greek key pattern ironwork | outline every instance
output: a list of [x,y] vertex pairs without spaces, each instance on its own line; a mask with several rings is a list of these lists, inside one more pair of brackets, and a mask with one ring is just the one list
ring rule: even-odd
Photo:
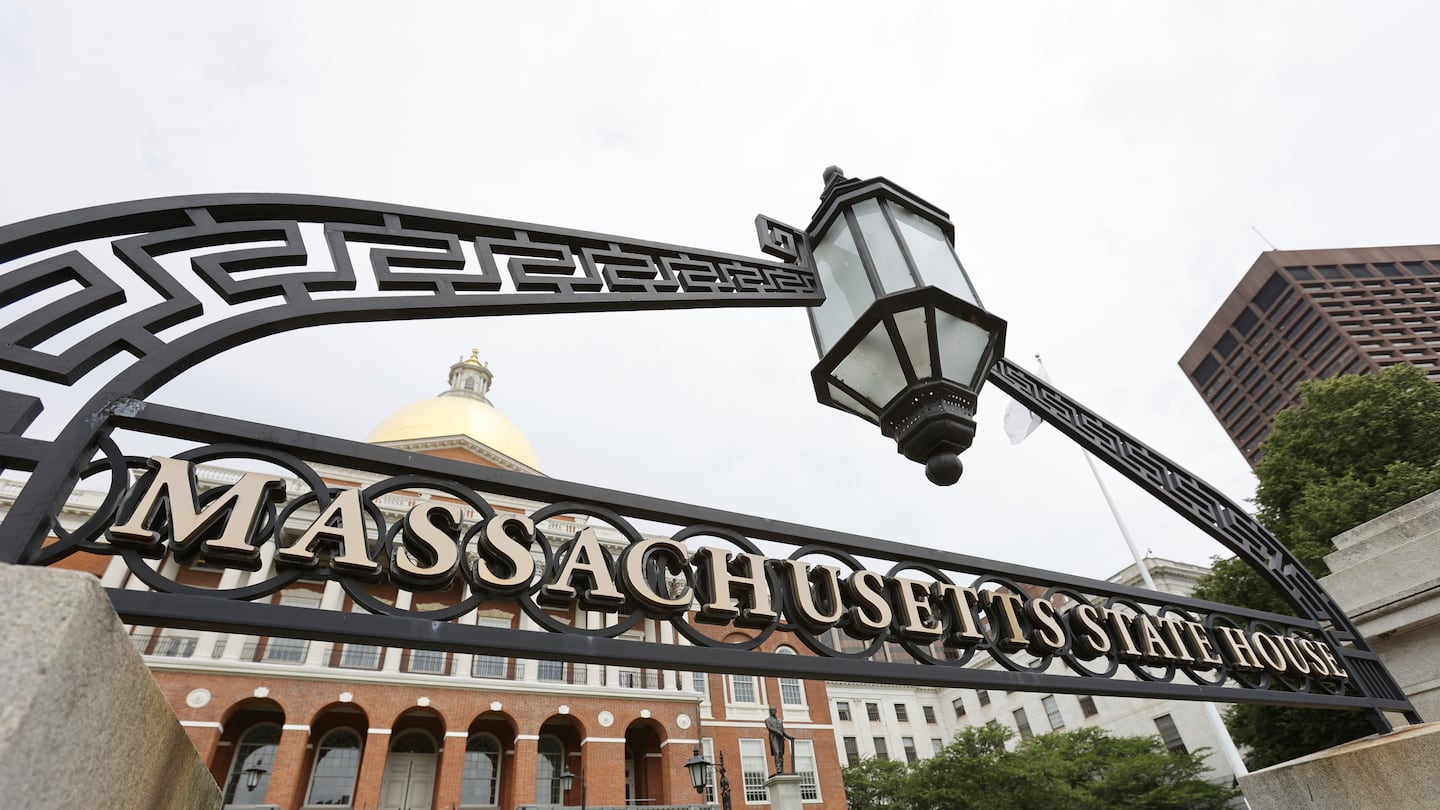
[[1363,683],[1367,694],[1402,699],[1403,693],[1382,667],[1376,665],[1367,643],[1345,614],[1288,549],[1244,511],[1209,484],[1009,360],[1000,359],[991,370],[989,380],[1014,399],[1249,563],[1302,615],[1315,619],[1323,631],[1348,658],[1353,672]]
[[[793,262],[775,263],[674,245],[437,211],[331,198],[288,195],[207,195],[115,204],[0,227],[0,262],[13,265],[0,279],[0,306],[22,302],[33,295],[62,293],[58,299],[0,326],[0,369],[69,385],[120,351],[143,358],[227,314],[210,311],[160,259],[184,253],[192,273],[228,306],[267,301],[274,330],[297,319],[315,323],[473,314],[817,303],[823,297],[811,268]],[[111,322],[128,292],[79,248],[25,263],[26,256],[105,239],[120,262],[156,301]],[[365,257],[370,281],[360,285],[352,253]],[[41,346],[60,336],[76,335],[66,349],[47,349]],[[303,229],[314,224],[324,233],[320,244],[310,244]],[[361,292],[372,283],[382,296]]]

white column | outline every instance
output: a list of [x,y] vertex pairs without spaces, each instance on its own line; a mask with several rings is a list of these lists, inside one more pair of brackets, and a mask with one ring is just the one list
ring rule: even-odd
[[[229,633],[226,637],[226,643],[221,657],[225,660],[231,660],[238,661],[241,649],[245,642],[245,636],[239,634]],[[211,632],[203,633],[198,641],[195,658],[213,658],[215,646],[219,637],[219,633]],[[224,570],[218,586],[219,590],[230,590],[239,586],[242,571],[233,568]]]
[[[452,668],[451,673],[452,677],[469,677],[472,669],[473,655],[468,653],[454,653],[452,657]],[[472,610],[456,618],[459,625],[475,626],[479,620],[476,612]],[[461,599],[469,598],[471,591],[468,584],[462,588]]]
[[118,588],[123,586],[126,577],[129,573],[129,569],[121,555],[114,555],[111,559],[101,580],[102,587],[109,588]]
[[[389,672],[399,672],[403,653],[402,648],[386,647],[382,671]],[[396,607],[401,610],[407,610],[412,606],[413,594],[407,590],[397,590]]]
[[[587,685],[599,685],[602,680],[602,666],[598,664],[586,664],[586,671]],[[594,611],[587,611],[581,613],[584,629],[589,630],[598,629],[602,626],[598,614]]]
[[[671,645],[675,645],[675,634],[673,626],[668,622],[659,622],[660,642],[664,644]],[[663,671],[663,688],[667,691],[677,691],[677,673],[675,670],[667,669]]]
[[[517,663],[525,668],[521,678],[516,679],[530,682],[538,681],[538,661],[534,659],[517,659]],[[537,623],[526,613],[521,611],[519,615],[519,629],[537,633],[540,629]]]
[[[328,664],[333,647],[333,643],[311,640],[308,645],[305,662],[305,666],[323,667]],[[326,582],[319,608],[323,610],[336,611],[340,610],[344,601],[344,591],[337,581],[331,580]]]

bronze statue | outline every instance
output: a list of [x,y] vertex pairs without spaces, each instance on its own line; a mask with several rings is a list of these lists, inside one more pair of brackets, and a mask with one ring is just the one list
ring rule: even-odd
[[769,716],[765,721],[765,725],[769,733],[769,740],[771,752],[775,763],[775,774],[784,774],[785,740],[791,740],[793,749],[794,737],[786,732],[782,722],[777,715],[777,709],[772,706],[769,710]]

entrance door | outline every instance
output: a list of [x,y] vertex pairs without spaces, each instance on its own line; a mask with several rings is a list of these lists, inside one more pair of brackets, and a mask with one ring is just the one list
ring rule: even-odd
[[438,754],[390,753],[387,758],[379,805],[379,810],[431,810]]

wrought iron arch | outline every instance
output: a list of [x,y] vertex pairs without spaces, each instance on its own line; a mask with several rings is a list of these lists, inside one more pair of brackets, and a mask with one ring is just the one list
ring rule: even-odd
[[[991,381],[1255,567],[1298,610],[1299,620],[1066,575],[438,459],[420,460],[397,451],[161,406],[144,400],[160,385],[210,356],[264,336],[320,324],[483,315],[745,306],[813,306],[823,299],[803,232],[762,216],[756,220],[762,248],[775,262],[656,242],[388,204],[298,195],[233,194],[166,198],[108,205],[44,217],[0,228],[0,305],[50,291],[58,299],[0,328],[0,369],[35,380],[72,386],[121,352],[136,358],[78,409],[53,441],[26,435],[43,403],[29,392],[0,391],[0,461],[30,474],[0,529],[0,562],[43,564],[79,550],[117,552],[99,539],[121,496],[113,492],[93,521],[74,533],[61,530],[55,518],[80,476],[107,471],[120,490],[140,459],[124,456],[109,436],[118,427],[172,436],[276,460],[308,481],[317,478],[308,463],[358,464],[403,484],[420,474],[553,504],[606,505],[611,522],[648,518],[684,526],[681,534],[729,538],[744,551],[761,539],[805,550],[821,546],[843,563],[855,554],[933,571],[938,581],[1052,583],[1054,592],[1155,605],[1251,626],[1278,626],[1328,642],[1342,657],[1353,679],[1339,687],[1308,678],[1298,686],[1265,681],[1251,689],[1228,687],[1224,676],[1147,675],[1121,686],[1057,675],[999,656],[1008,673],[973,670],[926,653],[901,638],[926,666],[878,663],[836,648],[794,621],[776,620],[761,632],[790,631],[826,660],[752,652],[753,644],[725,645],[676,627],[703,647],[670,652],[593,632],[545,638],[487,627],[431,626],[438,617],[354,614],[338,625],[304,609],[245,602],[283,587],[283,582],[240,589],[219,600],[185,592],[112,591],[112,601],[128,622],[209,628],[239,627],[326,640],[384,639],[400,645],[591,662],[646,661],[658,666],[828,678],[1316,705],[1369,710],[1377,728],[1389,728],[1382,711],[1398,711],[1418,722],[1414,708],[1343,612],[1283,546],[1217,490],[1008,360],[996,364]],[[103,242],[152,301],[122,314],[128,291],[86,253]],[[188,272],[172,274],[159,259],[188,255]],[[47,341],[78,334],[69,349],[50,350]],[[132,571],[147,568],[136,552],[125,550]]]

